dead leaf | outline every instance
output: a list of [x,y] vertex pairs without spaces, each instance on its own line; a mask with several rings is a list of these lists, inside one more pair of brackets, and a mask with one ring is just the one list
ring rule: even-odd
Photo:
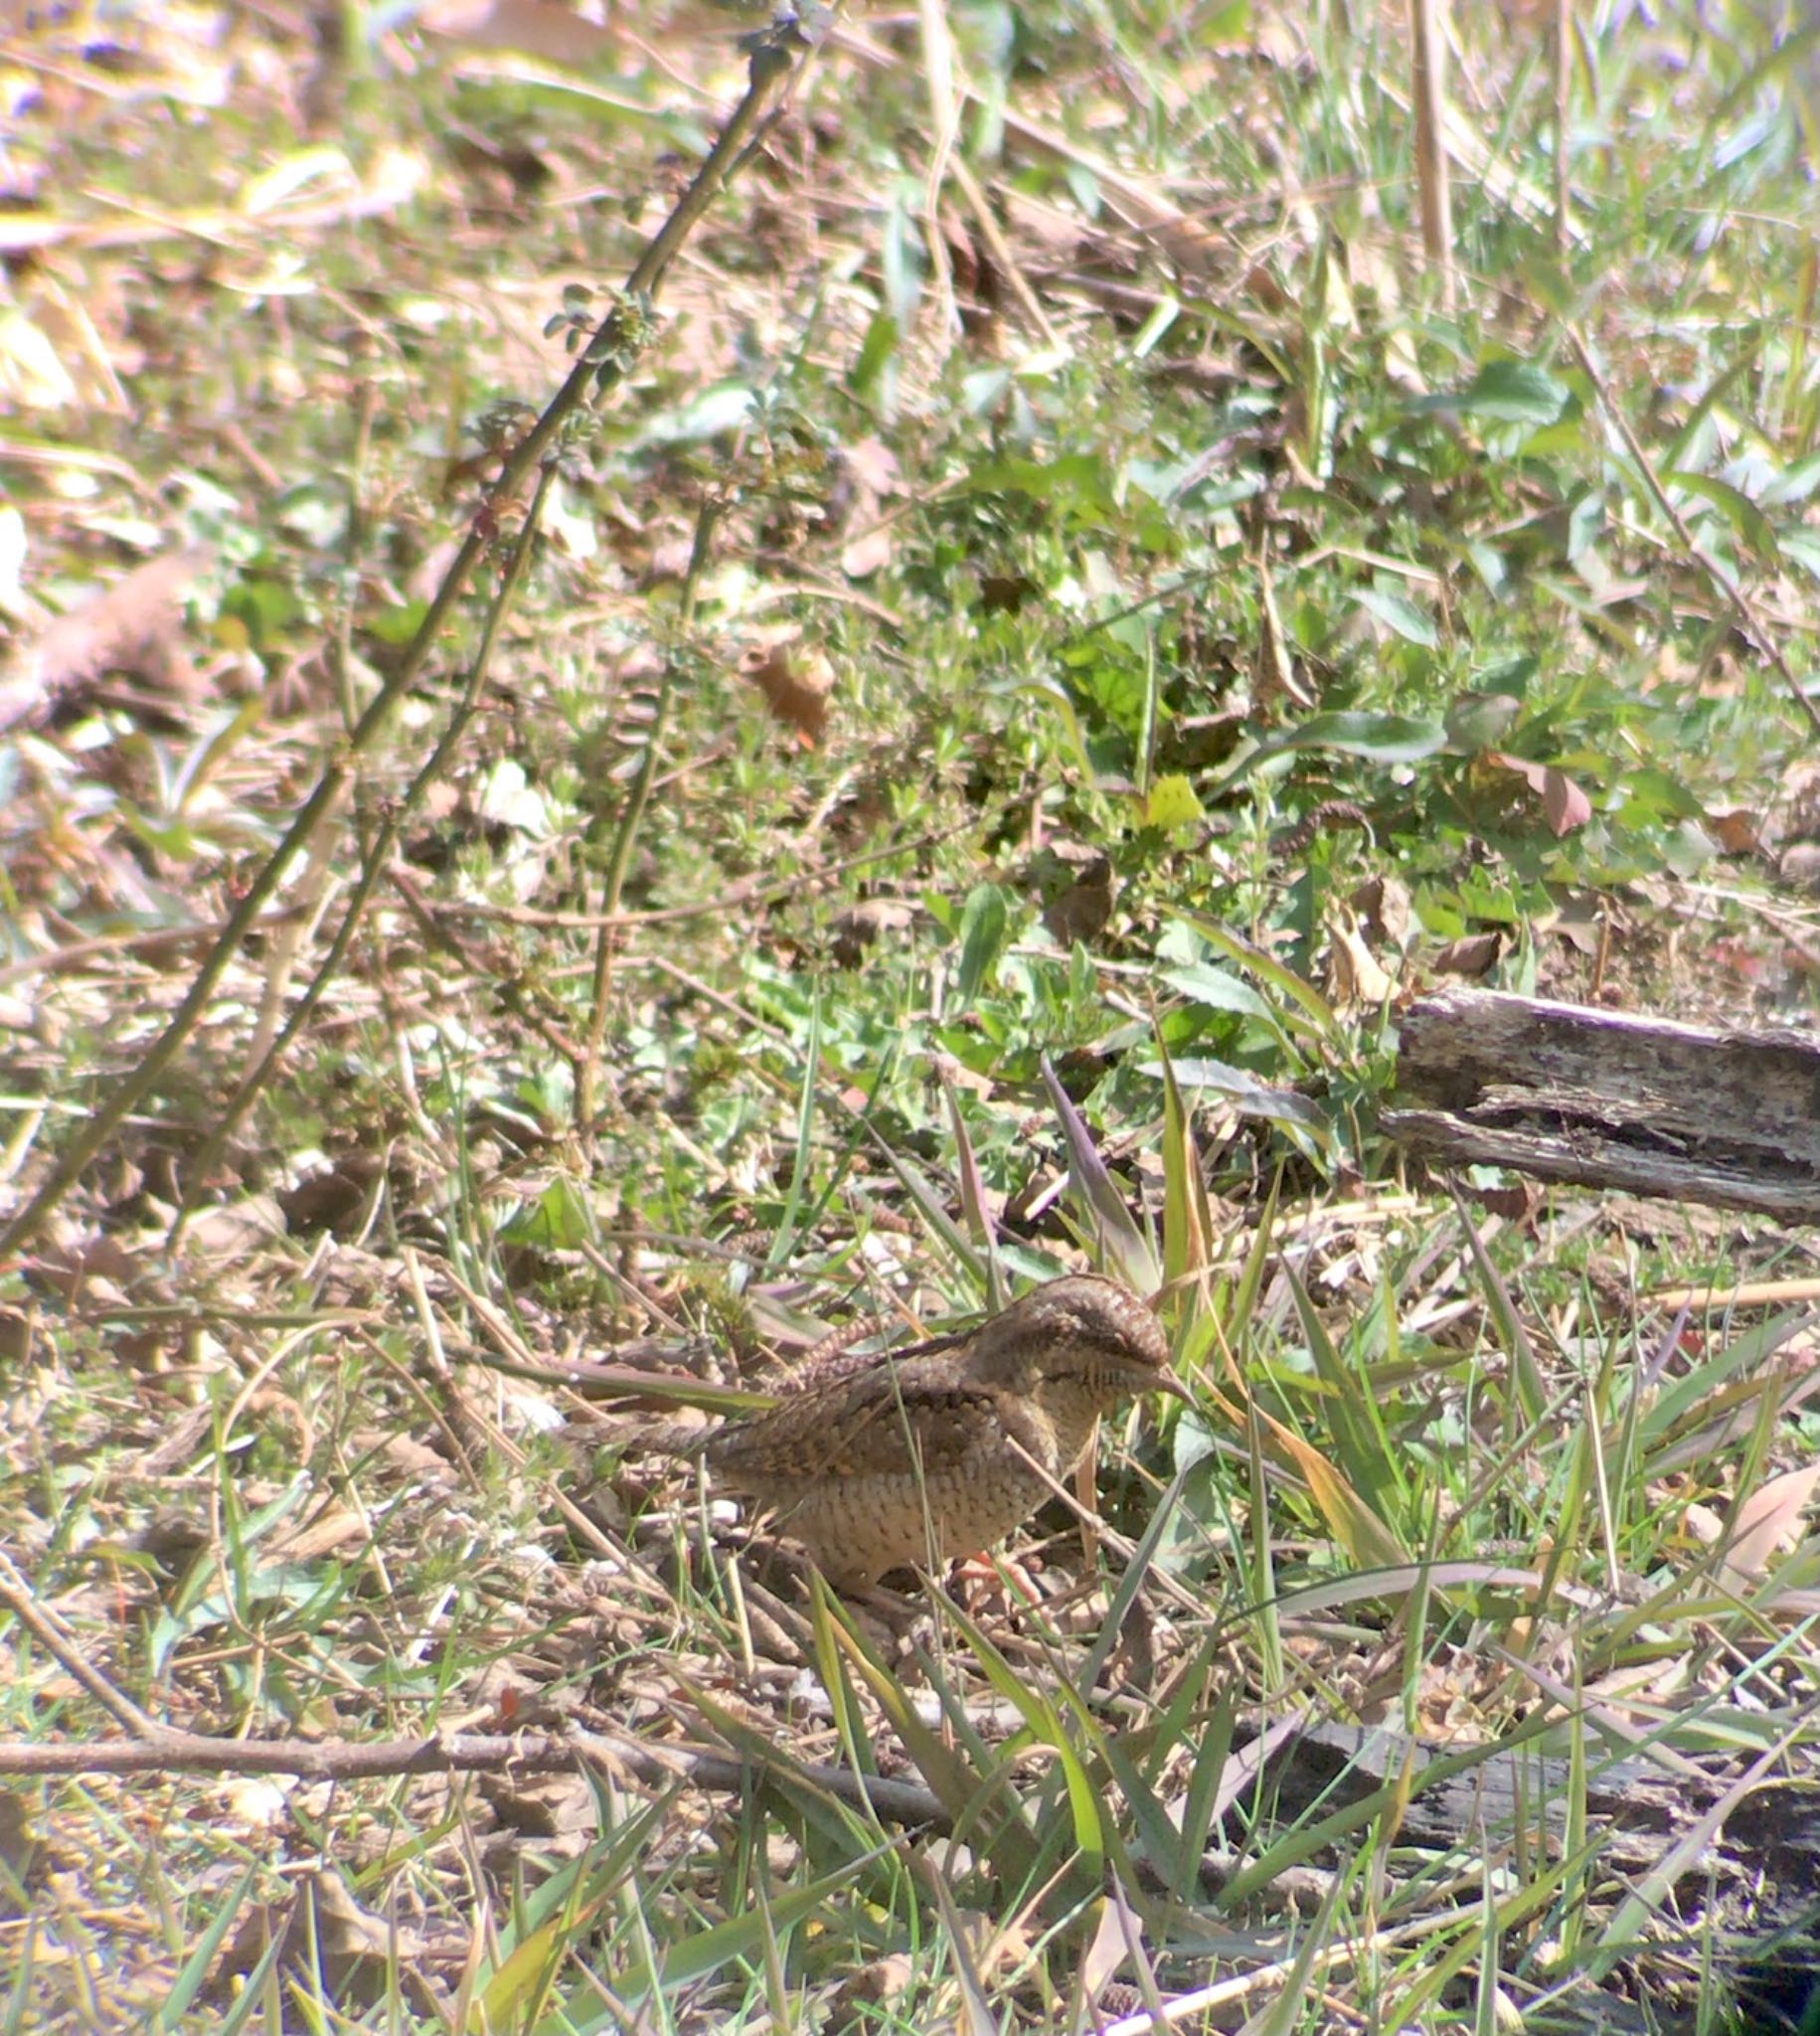
[[[483,1775],[478,1780],[479,1788],[503,1826],[546,1840],[590,1838],[598,1832],[598,1805],[593,1789],[580,1775],[558,1775],[529,1778]],[[573,1848],[566,1848],[561,1856],[573,1856]]]
[[795,729],[807,745],[818,744],[826,729],[829,699],[835,682],[832,665],[823,652],[787,642],[748,649],[742,661],[742,675],[758,687],[775,717]]
[[625,38],[620,31],[595,24],[553,0],[428,0],[416,12],[420,26],[435,35],[468,47],[513,50],[562,65],[583,68],[607,54],[623,55]]
[[1508,1186],[1474,1188],[1469,1191],[1473,1199],[1490,1214],[1501,1218],[1514,1225],[1525,1224],[1541,1205],[1541,1189],[1533,1182],[1518,1182]]
[[843,456],[856,481],[877,499],[900,491],[903,470],[896,454],[875,435],[855,441],[844,448]]
[[275,1196],[258,1194],[204,1209],[191,1222],[188,1235],[194,1249],[218,1267],[232,1264],[262,1250],[288,1234],[286,1220]]
[[251,1833],[265,1839],[275,1831],[288,1812],[288,1790],[272,1778],[248,1775],[228,1779],[223,1787],[223,1818],[226,1827],[240,1833]]
[[1060,946],[1070,949],[1077,942],[1088,945],[1101,933],[1110,919],[1115,897],[1115,885],[1109,857],[1094,845],[1062,837],[1050,841],[1032,858],[1030,873],[1041,895],[1043,924]]
[[1396,981],[1375,958],[1351,910],[1343,906],[1335,908],[1329,918],[1330,946],[1326,976],[1329,998],[1340,1006],[1359,1005],[1370,1007],[1382,1005],[1396,993]]
[[1558,767],[1500,752],[1488,752],[1485,761],[1490,764],[1515,772],[1542,798],[1545,816],[1553,832],[1559,837],[1584,826],[1591,817],[1592,809],[1588,796]]
[[1436,972],[1475,977],[1484,975],[1495,965],[1503,951],[1505,936],[1501,932],[1493,932],[1463,936],[1443,944],[1428,964]]
[[828,2036],[854,2036],[856,2032],[881,2026],[881,2018],[869,2011],[895,2002],[908,1993],[917,1974],[914,1962],[904,1953],[893,1953],[858,1967],[842,1978],[829,2003]]
[[164,555],[132,570],[95,596],[51,623],[22,647],[10,670],[0,680],[0,729],[69,698],[111,671],[126,672],[154,689],[194,701],[204,689],[182,639],[183,601],[208,555],[193,549]]
[[1725,853],[1733,855],[1760,855],[1764,850],[1758,827],[1758,812],[1751,808],[1736,807],[1721,809],[1709,809],[1705,816],[1706,823]]
[[1396,876],[1379,875],[1357,886],[1348,902],[1360,917],[1364,930],[1374,941],[1406,951],[1414,929],[1412,898],[1407,886]]
[[1015,614],[1020,613],[1026,600],[1036,596],[1042,592],[1037,583],[1024,575],[981,574],[979,585],[982,613],[988,615],[1001,612]]
[[91,1309],[121,1299],[155,1269],[152,1254],[133,1252],[115,1236],[97,1235],[65,1247],[50,1245],[27,1264],[28,1276],[71,1303]]
[[423,1934],[362,1909],[337,1872],[314,1870],[296,1883],[285,1903],[252,1905],[211,1973],[204,1998],[225,2005],[235,1981],[254,1969],[275,1938],[281,1942],[280,1962],[287,1971],[306,1971],[326,1977],[340,2005],[371,2003],[386,1983],[391,1960],[415,2000],[422,1997],[417,1966],[429,1950]]
[[1763,1580],[1776,1549],[1792,1544],[1800,1529],[1801,1518],[1820,1473],[1820,1461],[1772,1477],[1751,1494],[1740,1499],[1735,1512],[1731,1537],[1718,1571],[1720,1580],[1734,1590],[1746,1591]]
[[841,555],[841,570],[848,579],[865,579],[877,573],[890,563],[895,548],[893,528],[888,524],[878,523],[844,546]]
[[881,507],[885,498],[901,491],[901,469],[895,454],[878,437],[869,437],[842,448],[837,466],[845,498],[839,513],[840,527],[854,531],[841,550],[842,572],[850,579],[868,578],[889,563],[895,550],[895,527]]
[[882,934],[904,933],[915,920],[915,907],[904,901],[886,898],[860,900],[838,915],[834,923],[833,958],[838,966],[849,969],[859,966],[867,951]]
[[1805,841],[1792,844],[1782,852],[1778,865],[1778,876],[1783,883],[1795,888],[1814,893],[1820,893],[1820,842]]
[[1604,902],[1595,896],[1589,894],[1570,898],[1549,930],[1588,958],[1595,958],[1606,937],[1607,915]]

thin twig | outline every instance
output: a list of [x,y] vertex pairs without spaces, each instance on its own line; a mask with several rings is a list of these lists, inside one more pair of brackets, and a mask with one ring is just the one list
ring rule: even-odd
[[[673,907],[616,912],[610,915],[503,905],[467,899],[434,900],[433,910],[438,916],[470,918],[516,926],[592,932],[607,929],[631,929],[674,924],[799,897],[810,888],[825,885],[872,865],[921,853],[977,828],[977,820],[970,818],[947,827],[928,831],[910,840],[806,868],[786,879],[768,882],[754,877],[741,879],[707,899]],[[8,978],[0,971],[0,984]]]
[[502,626],[524,580],[546,497],[558,470],[553,460],[541,469],[537,487],[524,517],[461,696],[432,752],[381,823],[327,952],[282,1029],[241,1083],[187,1177],[184,1202],[171,1232],[174,1243],[202,1189],[211,1178],[234,1131],[313,1012],[329,983],[334,979],[381,877],[390,867],[393,850],[405,823],[453,761],[461,738],[477,711]]
[[[19,1249],[42,1225],[130,1113],[146,1100],[205,1014],[226,971],[277,891],[289,866],[342,795],[359,759],[374,747],[414,685],[497,528],[497,516],[542,464],[571,416],[579,411],[633,326],[633,316],[614,313],[587,347],[541,418],[505,460],[498,483],[474,520],[409,646],[247,890],[173,1015],[133,1068],[105,1094],[39,1188],[0,1231],[0,1257]],[[654,297],[677,252],[750,145],[792,72],[792,50],[806,46],[794,22],[765,34],[751,54],[748,87],[690,186],[627,279],[624,302],[635,306]]]
[[1572,251],[1570,137],[1572,104],[1573,15],[1572,0],[1557,0],[1555,31],[1555,221],[1557,254],[1565,267]]
[[1438,277],[1440,306],[1450,313],[1454,306],[1455,288],[1449,162],[1444,140],[1445,68],[1447,49],[1444,0],[1408,0],[1413,53],[1411,91],[1414,120],[1414,147],[1423,245],[1430,266]]
[[592,1758],[653,1787],[680,1781],[704,1789],[746,1795],[760,1779],[810,1787],[903,1824],[948,1825],[949,1816],[934,1793],[918,1786],[817,1763],[756,1764],[692,1747],[648,1745],[604,1730],[577,1730],[569,1735],[438,1735],[423,1739],[374,1742],[227,1739],[181,1732],[162,1732],[155,1743],[57,1744],[0,1741],[0,1776],[75,1776],[185,1773],[293,1776],[312,1781],[345,1781],[430,1774],[485,1773],[524,1775],[575,1770],[581,1757]]
[[1699,546],[1690,528],[1662,484],[1649,457],[1578,332],[1570,327],[1566,333],[1578,365],[1593,388],[1606,415],[1622,440],[1657,505],[1675,531],[1689,558],[1724,595],[1748,636],[1773,666],[1814,730],[1820,734],[1820,712],[1795,675],[1785,656],[1758,617],[1742,589],[1724,566]]
[[171,1738],[170,1730],[149,1716],[91,1666],[37,1603],[28,1583],[5,1553],[0,1551],[0,1603],[85,1690],[143,1744],[131,1751],[154,1753]]

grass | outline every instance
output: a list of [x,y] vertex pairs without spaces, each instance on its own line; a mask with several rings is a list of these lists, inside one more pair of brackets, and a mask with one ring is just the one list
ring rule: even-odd
[[[1411,1175],[1379,1127],[1406,996],[1456,977],[1711,1021],[1806,1022],[1815,919],[1789,856],[1816,832],[1811,714],[1820,399],[1813,340],[1809,41],[1746,6],[1585,11],[1560,105],[1548,24],[1459,9],[1452,79],[1454,306],[1420,256],[1403,9],[1049,7],[838,22],[799,63],[781,118],[693,228],[651,313],[617,296],[746,84],[736,22],[598,32],[531,56],[354,8],[320,46],[285,15],[67,10],[12,38],[0,549],[2,1221],[44,1199],[1,1270],[1,1741],[84,1750],[132,1736],[131,1710],[220,1744],[220,1772],[12,1774],[0,1803],[0,2028],[636,2029],[1152,2026],[1396,2029],[1798,2027],[1814,1891],[1771,1818],[1702,1854],[1697,1778],[1803,1777],[1810,1759],[1809,1327],[1802,1240],[1712,1213]],[[685,1371],[706,1403],[861,1316],[934,1327],[1087,1262],[1157,1285],[1196,1410],[1133,1409],[1103,1441],[1091,1540],[1058,1501],[1018,1543],[1024,1569],[930,1589],[914,1628],[890,1629],[805,1581],[649,1439]],[[1435,1837],[1400,1766],[1302,1801],[1256,1751],[1302,1716],[1537,1759],[1556,1824]],[[479,510],[505,459],[616,304],[617,378],[565,427],[514,589],[525,493]],[[81,1169],[83,1130],[132,1078],[314,791],[324,807],[171,1054]],[[483,1740],[469,1773],[236,1774],[237,1744],[386,1745]],[[1681,1853],[1626,1852],[1619,1756],[1686,1793]],[[1681,1311],[1656,1294],[1784,1277],[1783,1305]],[[469,540],[476,571],[437,627],[424,622]]]

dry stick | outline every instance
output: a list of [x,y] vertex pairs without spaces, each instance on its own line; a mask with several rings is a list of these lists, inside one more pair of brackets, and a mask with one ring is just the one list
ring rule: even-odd
[[343,1781],[414,1775],[482,1772],[515,1775],[573,1771],[580,1757],[592,1757],[651,1786],[681,1780],[705,1788],[745,1794],[758,1777],[815,1787],[858,1807],[871,1806],[898,1823],[946,1825],[950,1818],[937,1797],[922,1787],[815,1763],[759,1765],[693,1748],[645,1745],[619,1735],[579,1729],[568,1735],[441,1735],[421,1740],[371,1742],[220,1739],[186,1732],[167,1732],[151,1745],[115,1742],[85,1747],[32,1742],[0,1742],[0,1776],[124,1775],[174,1773],[292,1775],[309,1781]]
[[675,646],[665,662],[654,714],[620,823],[602,889],[601,928],[596,940],[590,1004],[583,1054],[575,1070],[578,1124],[583,1128],[593,1123],[611,989],[617,918],[631,856],[656,775],[663,735],[676,688],[678,660],[685,654],[692,633],[700,584],[725,502],[713,494],[702,503],[683,586]]
[[941,193],[957,132],[959,103],[955,87],[953,39],[945,8],[936,0],[918,0],[924,78],[933,133],[924,193],[924,232],[936,299],[940,308],[941,341],[948,344],[960,329],[951,262],[940,218]]
[[60,1665],[142,1743],[135,1751],[154,1753],[172,1737],[170,1731],[148,1715],[89,1665],[36,1601],[27,1582],[4,1552],[0,1552],[0,1608],[10,1611],[19,1623],[41,1643]]
[[1408,0],[1412,42],[1412,94],[1417,178],[1423,243],[1428,261],[1438,274],[1442,309],[1451,313],[1455,299],[1454,264],[1449,163],[1443,137],[1444,85],[1446,55],[1445,0]]
[[1727,569],[1697,544],[1692,531],[1662,485],[1649,458],[1578,332],[1570,326],[1566,334],[1576,360],[1643,478],[1658,507],[1671,524],[1690,559],[1723,594],[1750,639],[1774,667],[1813,728],[1820,734],[1820,711],[1796,677],[1785,656],[1757,616],[1746,595]]
[[1557,0],[1555,31],[1555,219],[1557,252],[1565,269],[1572,254],[1572,211],[1569,134],[1572,105],[1572,47],[1573,32],[1572,0]]
[[[671,924],[799,897],[809,887],[822,885],[877,863],[914,855],[968,831],[976,824],[970,820],[928,831],[891,845],[808,867],[786,880],[762,882],[754,878],[740,879],[717,897],[679,906],[603,914],[497,905],[475,900],[437,900],[432,909],[437,916],[467,918],[510,925],[583,931],[628,930]],[[0,986],[17,973],[30,973],[35,961],[0,971]]]
[[[114,1084],[40,1188],[0,1232],[0,1257],[20,1248],[44,1223],[125,1117],[144,1101],[201,1019],[225,972],[273,896],[286,870],[345,789],[357,760],[373,747],[399,702],[409,692],[494,532],[496,515],[541,464],[570,416],[581,409],[591,384],[627,337],[634,319],[611,313],[537,423],[506,460],[497,485],[473,523],[396,672],[384,683],[279,842],[250,884],[172,1017],[133,1070]],[[767,33],[751,55],[748,88],[696,177],[644,254],[625,285],[625,301],[633,304],[653,297],[678,251],[715,196],[792,72],[789,47],[807,47],[800,31],[791,24]]]
[[554,456],[543,465],[534,495],[524,517],[468,676],[468,682],[437,743],[400,799],[392,805],[371,845],[331,945],[283,1027],[242,1082],[190,1171],[183,1202],[170,1234],[173,1247],[235,1130],[309,1018],[330,982],[334,979],[407,820],[450,764],[480,702],[503,621],[511,609],[524,579],[547,494],[558,470]]
[[[39,974],[60,974],[82,968],[94,959],[115,953],[129,957],[157,958],[162,950],[209,943],[219,936],[223,926],[199,922],[184,926],[160,928],[144,932],[89,937],[23,957],[0,968],[0,988]],[[273,912],[257,931],[277,929],[300,916],[300,907],[284,906]]]
[[992,210],[990,200],[961,153],[953,153],[946,168],[967,198],[980,234],[992,257],[1008,281],[1028,320],[1048,347],[1060,349],[1063,343]]

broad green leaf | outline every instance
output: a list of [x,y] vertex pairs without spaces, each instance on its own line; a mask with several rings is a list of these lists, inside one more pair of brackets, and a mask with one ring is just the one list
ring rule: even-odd
[[362,625],[367,633],[388,646],[397,647],[407,644],[415,636],[427,611],[428,603],[420,597],[394,603],[366,617]]
[[848,374],[848,386],[863,399],[870,397],[886,368],[898,351],[901,335],[898,322],[890,313],[881,311],[874,316],[867,330],[859,352]]
[[[1227,1098],[1241,1112],[1301,1125],[1326,1137],[1330,1129],[1326,1117],[1312,1102],[1290,1090],[1272,1086],[1245,1071],[1209,1057],[1188,1057],[1173,1062],[1174,1078],[1183,1090],[1210,1089]],[[1158,1062],[1143,1062],[1140,1072],[1160,1079],[1165,1071]]]
[[1315,988],[1267,952],[1255,946],[1220,923],[1195,913],[1184,913],[1181,920],[1213,945],[1258,977],[1267,986],[1279,992],[1284,1001],[1275,1015],[1300,1035],[1333,1036],[1336,1021],[1333,1010]]
[[1453,399],[1462,415],[1500,422],[1544,425],[1558,423],[1572,400],[1570,390],[1545,370],[1520,361],[1502,360],[1485,363],[1471,383]]
[[1663,477],[1667,485],[1704,498],[1717,508],[1738,537],[1765,560],[1774,560],[1779,554],[1779,545],[1775,530],[1760,508],[1737,487],[1713,475],[1676,471]]
[[956,990],[962,1007],[970,1007],[992,974],[1009,940],[1010,920],[1005,893],[994,885],[979,885],[969,894],[962,915],[959,933],[961,951]]
[[1098,1154],[1090,1130],[1068,1096],[1046,1054],[1041,1064],[1045,1086],[1062,1126],[1069,1156],[1071,1178],[1097,1235],[1098,1242],[1127,1283],[1146,1296],[1154,1293],[1161,1282],[1161,1272],[1147,1237],[1132,1216],[1123,1197]]
[[1143,802],[1145,824],[1167,830],[1193,825],[1205,819],[1205,811],[1188,776],[1178,773],[1160,776],[1152,785]]
[[1431,618],[1405,594],[1388,587],[1354,590],[1351,597],[1355,604],[1373,614],[1397,635],[1422,648],[1433,649],[1438,647],[1438,636]]
[[1260,740],[1250,754],[1250,762],[1279,753],[1308,749],[1329,749],[1386,764],[1417,763],[1446,747],[1446,730],[1438,717],[1341,711],[1318,714],[1301,723],[1276,731]]
[[1464,388],[1440,392],[1417,400],[1409,406],[1416,415],[1455,417],[1544,427],[1560,422],[1572,400],[1572,390],[1546,371],[1531,364],[1510,360],[1488,361]]
[[1274,1021],[1275,1014],[1265,1000],[1251,987],[1228,971],[1205,963],[1191,963],[1158,971],[1159,980],[1201,1006]]
[[1095,454],[1074,453],[1049,461],[1014,456],[988,463],[975,470],[958,492],[967,495],[1021,492],[1057,507],[1072,507],[1109,518],[1117,508],[1108,485],[1106,462]]

